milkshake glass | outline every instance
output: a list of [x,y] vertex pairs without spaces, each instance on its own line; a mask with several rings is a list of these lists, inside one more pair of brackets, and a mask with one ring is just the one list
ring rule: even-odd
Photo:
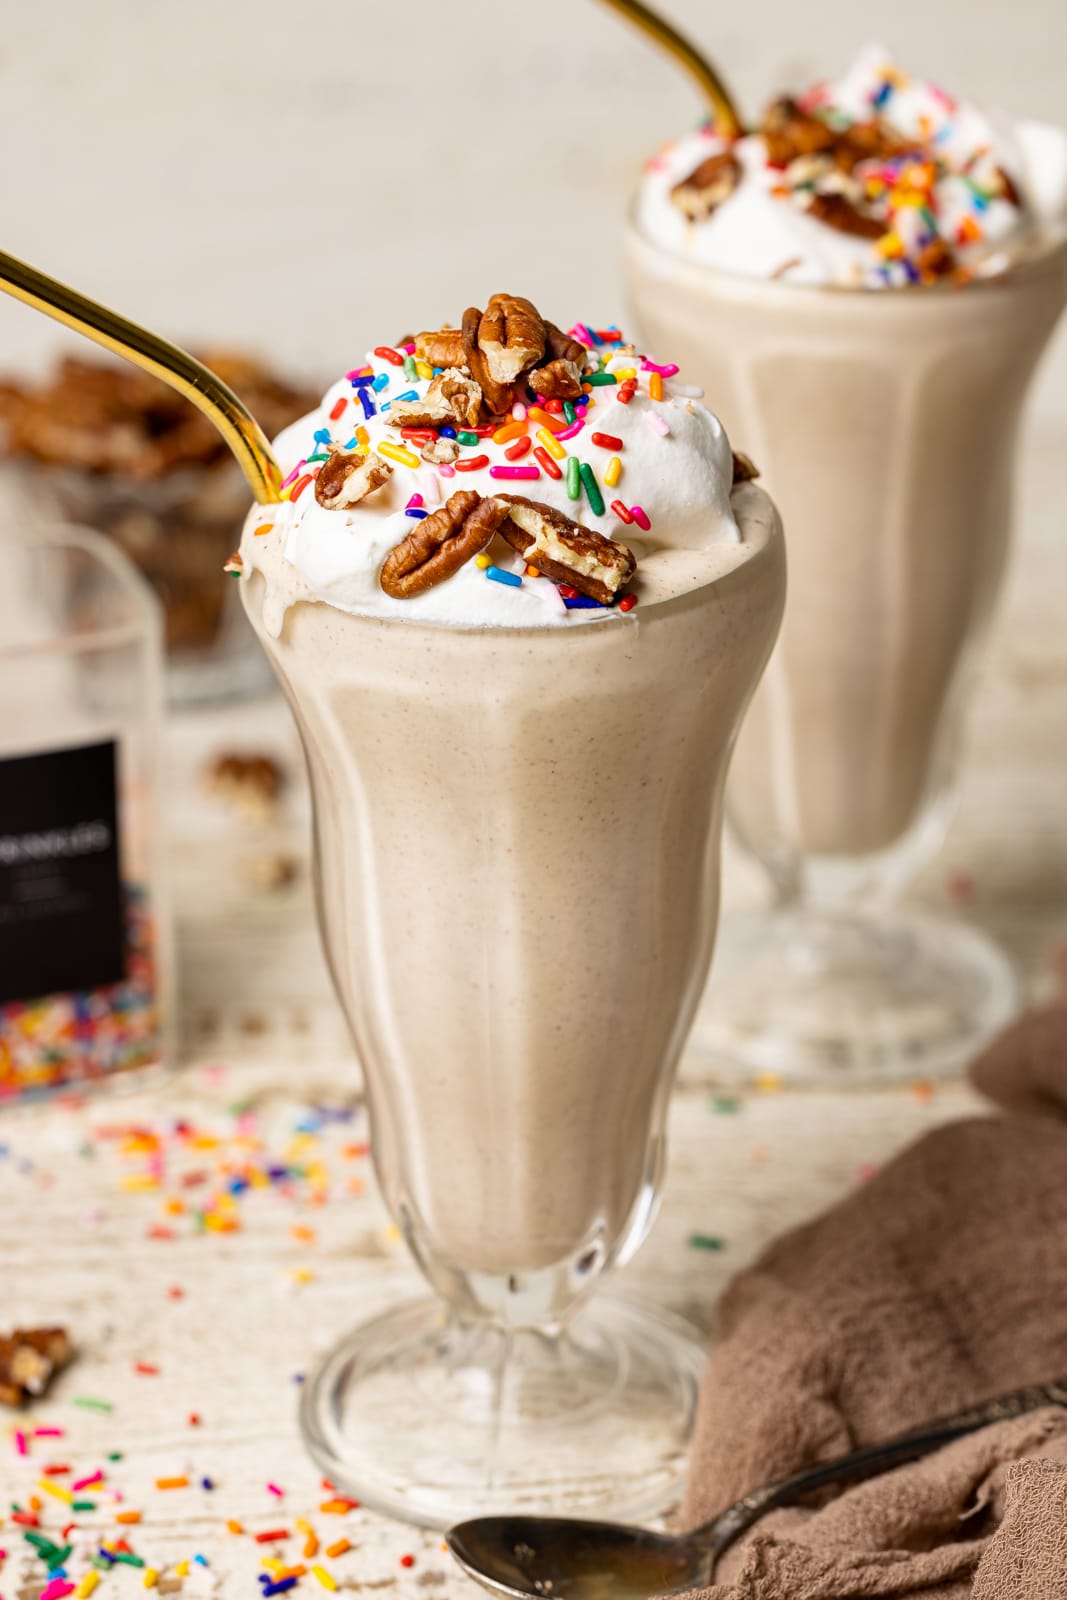
[[[407,1519],[442,1527],[471,1513],[524,1507],[643,1516],[675,1495],[703,1352],[688,1327],[657,1309],[589,1294],[606,1270],[629,1259],[647,1234],[660,1192],[670,1082],[707,974],[717,919],[722,798],[726,770],[741,718],[774,642],[784,597],[784,560],[777,514],[763,491],[725,483],[739,540],[648,554],[636,581],[638,612],[556,614],[510,585],[482,625],[470,608],[497,602],[496,587],[470,566],[416,601],[387,604],[378,593],[339,610],[312,558],[339,525],[321,513],[307,534],[256,532],[254,512],[241,547],[244,603],[292,708],[307,757],[314,806],[315,884],[323,944],[365,1076],[376,1170],[386,1204],[437,1298],[391,1311],[353,1331],[304,1385],[301,1422],[312,1453],[333,1481],[369,1503]],[[339,547],[343,561],[379,558],[351,540],[394,539],[418,470],[396,475],[379,500],[393,520],[367,512]],[[624,418],[635,495],[652,432],[636,430],[638,404]],[[316,420],[332,415],[344,385],[329,393]],[[498,463],[504,446],[480,441]]]
[[716,973],[694,1037],[725,1076],[777,1075],[799,1082],[925,1077],[950,1072],[1013,1009],[1015,990],[1010,964],[988,940],[961,922],[886,907],[942,841],[956,790],[962,717],[1006,562],[1020,415],[1032,375],[1067,296],[1067,250],[1060,230],[1033,230],[1006,269],[962,283],[937,282],[881,289],[743,275],[663,250],[634,219],[625,244],[629,299],[640,336],[659,349],[685,344],[709,402],[751,453],[790,528],[791,590],[780,641],[746,723],[730,778],[727,815],[738,839],[768,870],[776,898],[772,910],[727,918]]

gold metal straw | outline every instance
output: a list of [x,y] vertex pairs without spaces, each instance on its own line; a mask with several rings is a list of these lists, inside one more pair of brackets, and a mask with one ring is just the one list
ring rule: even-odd
[[237,396],[211,370],[176,346],[0,250],[0,289],[123,357],[170,385],[197,406],[217,428],[242,468],[257,501],[266,504],[280,500],[281,473],[265,434]]
[[737,137],[743,132],[742,122],[735,103],[718,73],[709,60],[668,22],[640,0],[606,0],[607,4],[624,16],[663,49],[670,53],[697,82],[711,103],[717,130],[726,137]]

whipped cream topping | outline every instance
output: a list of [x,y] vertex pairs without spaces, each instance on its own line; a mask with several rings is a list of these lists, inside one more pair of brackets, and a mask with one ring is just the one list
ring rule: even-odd
[[[842,78],[799,95],[796,105],[837,132],[873,124],[901,149],[850,165],[803,156],[785,165],[773,163],[762,129],[730,144],[706,126],[666,146],[648,165],[636,201],[636,224],[649,239],[671,253],[728,272],[804,285],[835,285],[866,288],[904,287],[952,274],[958,279],[1002,272],[1067,216],[1067,133],[1051,126],[1021,121],[956,100],[932,84],[906,76],[880,45],[865,48]],[[686,214],[675,191],[710,155],[731,150],[740,167],[736,186],[703,217]],[[821,219],[809,211],[816,193],[841,195],[878,226],[854,233]]]
[[[290,605],[319,601],[353,614],[463,626],[570,626],[620,617],[620,608],[565,599],[566,588],[544,577],[527,577],[525,560],[498,535],[487,552],[496,580],[473,560],[420,594],[401,599],[383,592],[379,577],[386,558],[421,519],[462,488],[487,496],[515,493],[554,508],[591,531],[625,544],[639,560],[637,579],[628,586],[635,600],[650,602],[713,578],[744,556],[731,504],[734,455],[720,422],[699,402],[700,390],[679,382],[674,365],[657,368],[623,344],[615,329],[599,335],[581,325],[581,338],[590,350],[584,400],[575,402],[574,421],[530,395],[490,427],[441,429],[460,449],[455,463],[433,465],[422,459],[420,443],[389,422],[393,401],[425,396],[435,371],[409,351],[380,346],[327,391],[318,409],[280,434],[274,447],[287,480],[282,503],[252,508],[246,521],[236,571],[262,573],[267,582],[264,623],[276,635]],[[315,499],[314,480],[333,449],[379,454],[394,469],[386,482],[353,506],[330,510]],[[568,457],[588,468],[576,499],[568,492]]]

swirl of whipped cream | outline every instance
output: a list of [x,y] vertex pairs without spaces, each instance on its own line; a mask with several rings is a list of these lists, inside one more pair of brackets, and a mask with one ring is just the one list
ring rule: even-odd
[[[905,76],[880,45],[865,48],[840,80],[817,86],[798,98],[799,108],[838,132],[873,123],[904,146],[900,155],[874,156],[846,173],[804,157],[784,167],[771,161],[763,129],[728,145],[705,127],[666,146],[647,166],[636,200],[635,219],[642,234],[667,252],[727,272],[800,284],[870,288],[903,287],[952,272],[959,278],[1002,272],[1067,216],[1067,133],[1051,126],[1008,118],[956,100],[932,84]],[[679,203],[678,187],[711,155],[729,150],[735,156],[737,181],[731,191],[698,217]],[[850,196],[866,216],[882,225],[853,233],[811,213],[812,196],[820,190]]]
[[[714,578],[746,556],[730,503],[734,456],[720,421],[699,403],[700,391],[678,382],[672,366],[657,371],[615,335],[601,343],[582,326],[593,343],[589,362],[601,380],[589,388],[571,428],[555,413],[548,457],[559,477],[544,464],[546,420],[536,414],[543,403],[531,398],[476,441],[457,426],[459,454],[456,464],[435,465],[422,460],[419,441],[405,438],[389,421],[393,400],[425,396],[433,375],[425,363],[417,376],[375,351],[327,391],[318,409],[285,430],[274,443],[292,498],[250,511],[242,538],[239,567],[247,577],[259,570],[268,582],[265,616],[272,631],[280,629],[286,608],[298,602],[319,601],[351,613],[464,626],[535,626],[588,623],[619,616],[618,608],[567,610],[556,582],[525,576],[525,562],[500,539],[493,540],[492,564],[523,579],[521,586],[489,581],[473,560],[444,581],[408,599],[386,595],[378,581],[385,558],[414,527],[409,513],[432,512],[460,488],[489,495],[515,493],[553,507],[585,527],[628,546],[638,558],[638,576],[630,587],[640,602],[650,603]],[[316,500],[312,480],[332,449],[378,453],[394,468],[386,483],[349,508],[329,509]],[[594,498],[584,485],[577,500],[568,493],[567,457],[574,456],[593,470]],[[520,459],[507,457],[518,436],[530,438],[530,447]],[[635,374],[626,390],[610,380],[619,372]],[[497,442],[492,433],[514,424],[510,437]],[[617,481],[610,487],[613,459],[618,465]],[[519,467],[529,476],[510,476]]]

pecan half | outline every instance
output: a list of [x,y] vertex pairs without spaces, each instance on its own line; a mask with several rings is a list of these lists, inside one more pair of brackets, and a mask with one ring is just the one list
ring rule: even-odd
[[480,387],[487,412],[490,416],[502,415],[511,408],[516,390],[512,384],[499,382],[492,374],[486,356],[479,343],[479,332],[483,314],[478,307],[469,307],[464,314],[462,325],[464,364]]
[[763,138],[769,162],[774,166],[787,167],[796,157],[832,150],[839,137],[823,120],[804,110],[790,96],[782,96],[769,106],[759,131]]
[[858,210],[845,195],[838,193],[816,193],[811,195],[806,214],[840,232],[858,237],[873,239],[882,237],[887,230],[885,223]]
[[567,360],[577,366],[580,371],[584,369],[588,353],[586,346],[562,331],[553,322],[545,321],[546,349],[550,358]]
[[527,298],[504,294],[493,294],[479,323],[478,344],[485,357],[490,374],[498,384],[513,384],[522,373],[541,359],[545,349],[545,327],[539,312]]
[[408,426],[437,427],[443,423],[463,427],[476,425],[480,418],[482,392],[478,383],[456,368],[448,368],[433,379],[421,399],[394,401],[389,411],[389,423],[395,427]]
[[402,599],[414,597],[450,577],[486,546],[506,516],[508,510],[491,498],[484,498],[474,491],[462,490],[454,493],[444,505],[423,520],[416,522],[407,537],[389,553],[382,567],[379,581],[383,590],[392,597]]
[[314,483],[315,500],[326,509],[343,510],[355,505],[386,483],[393,471],[392,464],[372,452],[346,452],[335,448],[331,450],[329,458],[323,465]]
[[692,222],[706,221],[717,208],[734,192],[741,178],[741,167],[733,151],[728,149],[708,156],[688,177],[675,184],[670,191],[671,202]]
[[557,358],[527,374],[527,382],[533,391],[543,397],[564,400],[574,400],[582,395],[581,368],[575,363],[564,358]]
[[604,604],[610,604],[622,586],[632,578],[636,570],[636,560],[629,548],[573,521],[552,506],[515,495],[496,496],[497,504],[502,505],[508,519],[500,527],[499,532],[526,560],[535,564],[542,574]]
[[760,471],[748,456],[741,452],[732,451],[732,483],[735,487],[739,483],[747,482],[760,477]]
[[434,366],[445,368],[464,366],[464,356],[461,330],[454,328],[444,328],[436,331],[427,331],[416,334],[413,341],[415,345],[417,355]]
[[455,440],[440,436],[426,442],[420,453],[423,460],[433,465],[452,464],[458,457],[461,449]]

